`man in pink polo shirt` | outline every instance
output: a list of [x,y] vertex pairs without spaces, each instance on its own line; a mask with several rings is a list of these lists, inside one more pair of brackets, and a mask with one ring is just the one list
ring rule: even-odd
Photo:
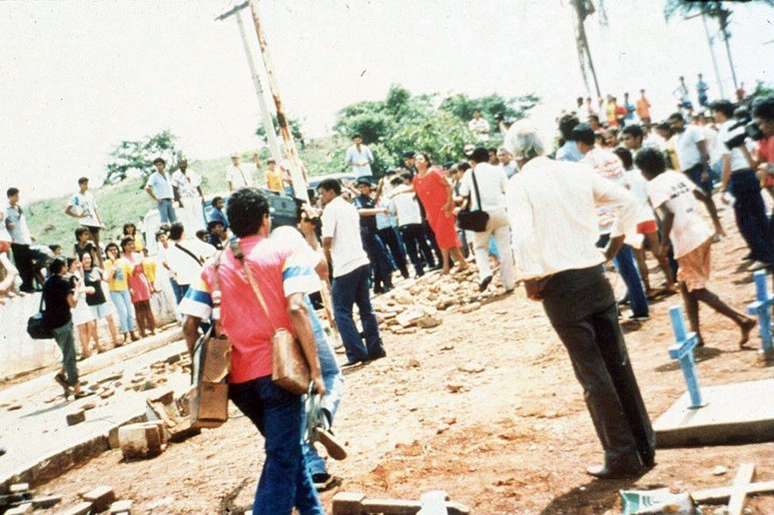
[[[270,230],[269,205],[257,189],[243,188],[234,193],[229,199],[227,215],[236,240],[220,259],[218,268],[212,263],[205,266],[199,285],[191,285],[179,308],[187,317],[184,328],[189,347],[196,341],[198,320],[219,317],[221,328],[232,344],[232,359],[229,377],[229,396],[234,403],[256,426],[265,438],[266,456],[253,507],[253,514],[290,514],[294,507],[303,515],[316,515],[324,512],[304,461],[302,449],[302,397],[276,386],[272,381],[272,338],[275,328],[285,328],[297,336],[310,365],[312,379],[318,393],[325,393],[312,327],[304,298],[317,285],[316,276],[307,257],[295,250],[291,242],[268,238]],[[244,273],[242,262],[233,252],[240,249],[266,303],[268,315],[263,310]],[[217,284],[221,293],[220,313],[213,312],[212,292]]]

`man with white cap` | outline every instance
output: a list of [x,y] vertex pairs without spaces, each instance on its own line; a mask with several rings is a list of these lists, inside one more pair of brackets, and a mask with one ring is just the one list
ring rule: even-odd
[[[617,305],[612,289],[603,272],[603,265],[623,245],[624,233],[637,224],[638,205],[634,197],[623,187],[598,175],[586,164],[553,160],[544,155],[545,146],[534,129],[525,125],[514,125],[506,136],[506,143],[520,166],[520,173],[509,180],[506,202],[512,228],[514,257],[530,299],[540,300],[552,325],[568,351],[577,378],[584,390],[584,396],[594,425],[605,452],[605,464],[588,467],[587,474],[606,479],[638,476],[654,465],[655,437],[628,356],[624,339],[618,321]],[[609,207],[616,212],[616,225],[612,230],[610,243],[604,254],[595,246],[599,237],[597,211],[598,207]]]
[[227,169],[226,174],[229,190],[232,192],[245,187],[252,187],[252,182],[250,172],[243,169],[240,165],[240,154],[235,152],[231,156],[232,165]]

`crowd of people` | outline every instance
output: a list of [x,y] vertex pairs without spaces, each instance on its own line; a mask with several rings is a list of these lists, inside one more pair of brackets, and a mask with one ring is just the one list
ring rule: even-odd
[[[52,248],[47,278],[37,278],[32,240],[17,188],[10,188],[0,232],[1,291],[43,292],[44,318],[63,353],[63,371],[56,376],[66,395],[83,396],[78,379],[75,328],[83,357],[105,348],[96,329],[104,318],[115,347],[152,334],[158,329],[152,300],[168,291],[191,349],[204,328],[226,333],[233,347],[229,396],[265,437],[267,454],[254,505],[254,513],[323,513],[315,487],[330,481],[327,465],[312,445],[302,443],[302,399],[271,382],[272,336],[278,327],[290,330],[300,341],[322,409],[320,437],[332,457],[345,455],[331,430],[343,391],[342,374],[317,307],[339,333],[348,368],[386,357],[371,297],[392,290],[396,273],[407,280],[437,269],[451,281],[475,262],[480,292],[490,287],[496,268],[506,295],[523,281],[528,298],[542,302],[550,321],[568,351],[605,453],[603,465],[587,470],[596,477],[615,478],[639,473],[654,465],[653,432],[628,357],[619,322],[622,305],[629,305],[634,326],[650,319],[649,303],[658,296],[681,292],[692,331],[705,343],[699,320],[700,302],[726,316],[740,328],[739,346],[745,346],[756,323],[708,289],[712,244],[726,236],[712,195],[720,190],[721,203],[732,205],[739,229],[748,247],[749,272],[774,266],[774,218],[767,213],[764,195],[774,193],[774,97],[763,98],[750,105],[710,99],[700,76],[697,102],[708,111],[694,111],[682,79],[675,112],[657,123],[644,90],[634,105],[626,93],[620,106],[613,95],[595,109],[590,99],[577,98],[577,106],[559,117],[555,152],[528,124],[500,125],[505,144],[490,148],[490,125],[478,111],[468,125],[476,140],[460,150],[459,162],[439,164],[426,152],[406,148],[401,165],[374,179],[374,155],[356,134],[345,158],[354,180],[323,179],[308,204],[299,205],[296,227],[273,228],[269,198],[292,187],[287,169],[269,160],[264,191],[255,188],[254,171],[244,169],[237,153],[226,173],[229,197],[214,197],[206,209],[200,178],[182,161],[170,177],[164,159],[158,158],[144,188],[155,203],[162,226],[155,234],[157,256],[150,256],[142,234],[128,222],[119,237],[105,241],[103,218],[84,177],[64,212],[79,221],[72,256]],[[610,262],[626,287],[626,297],[616,298],[603,272]],[[654,256],[665,279],[656,287],[647,266],[647,252]],[[706,224],[700,205],[704,206],[712,224]],[[474,227],[464,220],[484,220]]]

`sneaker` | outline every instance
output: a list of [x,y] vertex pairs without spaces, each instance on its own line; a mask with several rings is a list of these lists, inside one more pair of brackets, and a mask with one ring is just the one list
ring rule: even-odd
[[336,460],[343,460],[347,457],[347,453],[343,446],[336,439],[330,431],[317,427],[315,430],[317,439],[325,448],[329,456]]
[[747,269],[747,271],[752,272],[768,268],[769,265],[763,262],[759,261],[754,261]]
[[631,315],[628,320],[638,322],[642,322],[647,321],[651,318],[650,317],[649,315],[642,315],[636,316],[638,315]]
[[491,282],[494,276],[490,275],[489,275],[482,280],[479,285],[479,291],[481,292],[485,291]]

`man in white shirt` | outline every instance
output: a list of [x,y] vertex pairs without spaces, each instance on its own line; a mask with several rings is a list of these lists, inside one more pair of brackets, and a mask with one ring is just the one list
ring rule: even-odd
[[518,166],[513,157],[508,150],[504,147],[500,147],[497,152],[498,160],[506,175],[509,179],[518,172]]
[[169,235],[171,242],[165,253],[165,260],[176,283],[182,298],[190,286],[197,283],[202,271],[205,260],[215,254],[216,250],[213,246],[195,238],[185,239],[184,225],[176,221],[170,228]]
[[[505,142],[520,164],[520,173],[509,181],[506,202],[513,233],[513,248],[517,266],[524,278],[528,298],[542,301],[545,311],[568,352],[577,378],[583,387],[591,416],[605,452],[605,465],[587,468],[587,473],[602,478],[638,476],[654,465],[655,447],[654,434],[627,354],[625,342],[618,321],[617,305],[611,286],[605,278],[602,264],[623,244],[624,233],[635,225],[639,209],[635,199],[621,186],[602,178],[585,164],[555,161],[543,155],[545,147],[534,128],[516,124],[508,132]],[[596,246],[599,235],[596,213],[598,205],[615,209],[618,221],[605,257]]]
[[641,148],[648,147],[657,149],[663,151],[665,147],[663,141],[659,141],[660,138],[656,135],[650,134],[646,139],[644,129],[638,124],[629,124],[622,131],[622,141],[624,146],[632,152],[634,156]]
[[479,271],[479,291],[485,291],[492,279],[492,275],[488,249],[490,238],[494,236],[500,261],[500,273],[503,286],[508,293],[515,288],[515,280],[513,268],[513,258],[510,246],[510,229],[506,209],[505,195],[507,184],[507,179],[503,168],[488,164],[489,154],[487,148],[477,147],[470,158],[476,165],[466,172],[462,179],[459,192],[462,197],[467,197],[468,209],[485,211],[489,216],[485,231],[472,233],[477,267]]
[[5,209],[5,226],[11,238],[11,249],[22,283],[19,289],[23,292],[30,293],[35,293],[33,257],[31,247],[33,240],[27,222],[24,210],[19,202],[19,188],[12,187],[7,190],[8,205]]
[[477,141],[484,141],[488,139],[490,131],[490,126],[487,120],[481,116],[481,112],[477,110],[473,113],[473,118],[469,121],[468,126],[469,130],[476,136]]
[[695,332],[700,346],[704,345],[699,324],[699,302],[703,302],[719,313],[734,321],[740,328],[741,336],[739,342],[740,348],[745,346],[752,330],[756,325],[756,321],[735,310],[706,288],[706,284],[709,279],[711,261],[710,257],[712,232],[698,211],[698,199],[708,207],[707,195],[683,175],[666,168],[663,156],[660,152],[650,149],[645,149],[638,154],[635,161],[648,181],[648,193],[651,203],[659,213],[664,225],[664,231],[669,237],[663,244],[662,254],[666,254],[671,243],[679,266],[677,276],[683,296],[691,330]]
[[[765,203],[758,180],[752,166],[754,161],[746,144],[745,126],[733,118],[734,105],[726,100],[719,100],[711,105],[715,120],[721,127],[718,138],[722,162],[722,191],[730,191],[734,198],[733,206],[738,227],[750,251],[749,257],[753,262],[748,269],[752,272],[774,265],[774,250],[767,236],[768,222]],[[728,202],[724,196],[724,202]]]
[[[584,157],[581,162],[588,165],[601,177],[612,181],[621,186],[625,187],[624,167],[619,157],[608,149],[595,146],[595,135],[591,127],[586,124],[580,124],[573,131],[573,137],[579,150]],[[613,257],[613,262],[627,288],[628,296],[632,311],[631,320],[639,322],[647,320],[649,316],[649,309],[647,300],[632,247],[624,244]],[[605,246],[616,222],[615,210],[607,207],[603,207],[598,210],[598,217],[600,221],[600,245]],[[630,234],[634,235],[637,227]]]
[[[65,209],[65,214],[79,220],[80,225],[87,228],[95,245],[99,248],[99,232],[104,226],[97,210],[97,201],[89,190],[89,179],[85,177],[78,178],[79,191],[74,194],[70,199]],[[100,267],[102,264],[101,251],[98,255]]]
[[172,174],[171,181],[175,197],[181,209],[180,217],[185,229],[188,234],[195,234],[197,230],[205,229],[203,208],[204,196],[201,187],[201,178],[197,173],[188,170],[188,163],[186,159],[181,159],[178,164],[179,169]]
[[717,213],[716,207],[712,198],[713,185],[709,170],[710,157],[705,135],[702,129],[694,125],[686,125],[685,119],[681,113],[673,113],[669,118],[668,122],[676,137],[675,146],[678,161],[682,170],[696,185],[702,189],[709,200],[709,209],[717,237],[725,235]]
[[240,164],[240,155],[234,152],[231,156],[232,165],[227,169],[226,174],[229,190],[232,192],[239,189],[252,186],[251,176],[249,171],[243,169]]
[[374,161],[373,155],[369,147],[363,144],[362,138],[360,134],[355,134],[352,138],[353,144],[346,150],[345,159],[346,165],[350,167],[355,178],[368,177],[372,177],[371,165]]
[[404,175],[395,177],[390,181],[394,189],[388,205],[388,210],[392,215],[397,217],[398,225],[404,245],[415,270],[416,277],[424,276],[424,268],[427,258],[422,256],[431,256],[432,252],[427,242],[428,238],[422,219],[420,207],[417,201],[415,192],[409,188],[402,187],[407,178],[410,182],[411,176],[409,172]]
[[145,187],[145,190],[157,204],[161,224],[175,223],[177,219],[176,213],[173,205],[174,193],[169,176],[165,173],[166,164],[165,160],[161,157],[154,159],[153,164],[156,169],[149,177]]
[[[349,366],[381,358],[386,356],[381,339],[377,320],[370,301],[369,284],[369,261],[361,240],[360,231],[360,216],[356,208],[341,198],[341,185],[336,179],[326,179],[321,182],[318,189],[321,200],[325,207],[321,217],[322,225],[322,243],[327,257],[333,268],[332,296],[334,307],[334,316],[345,348]],[[365,346],[353,319],[353,307],[357,303],[365,339]]]

